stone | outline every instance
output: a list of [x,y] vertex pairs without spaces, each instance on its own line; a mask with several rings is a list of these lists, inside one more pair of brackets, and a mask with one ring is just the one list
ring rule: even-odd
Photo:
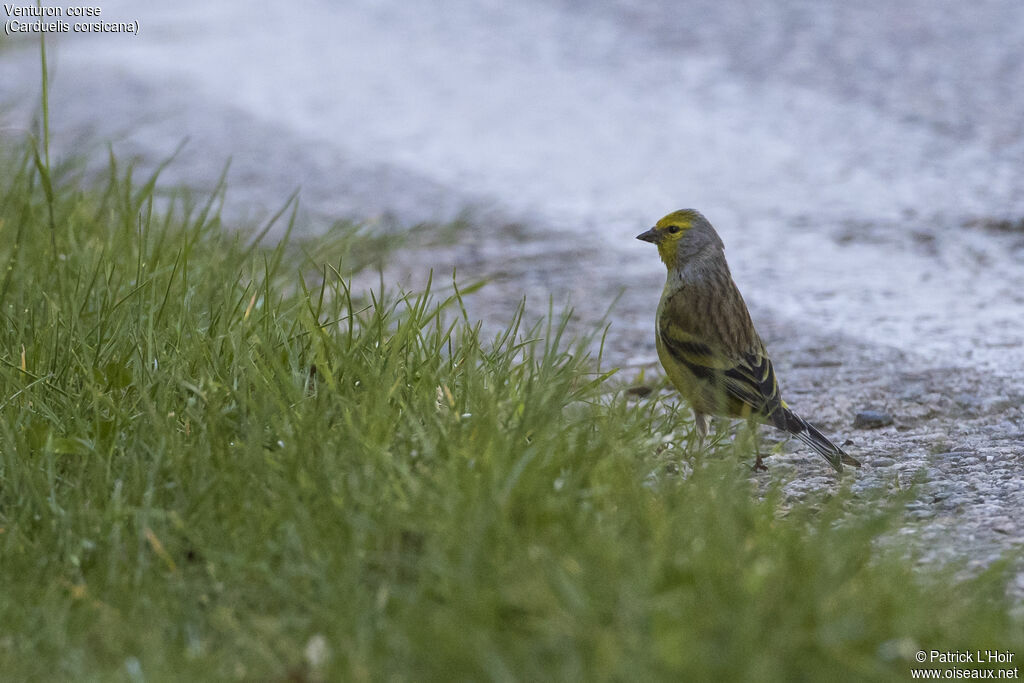
[[854,420],[853,427],[860,429],[875,429],[887,426],[893,424],[893,418],[889,413],[882,411],[868,410],[864,410],[857,413]]

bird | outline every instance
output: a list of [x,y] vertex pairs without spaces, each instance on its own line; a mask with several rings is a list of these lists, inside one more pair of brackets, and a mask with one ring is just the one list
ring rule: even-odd
[[[860,463],[793,411],[782,398],[778,381],[766,347],[755,328],[746,305],[733,279],[724,255],[724,243],[710,222],[696,209],[681,209],[668,214],[636,239],[655,244],[667,270],[667,278],[656,313],[656,349],[668,378],[692,409],[698,434],[702,442],[707,433],[709,415],[746,419],[756,444],[757,424],[769,424],[801,440],[841,473],[845,464],[859,467]],[[767,470],[758,451],[754,471]]]

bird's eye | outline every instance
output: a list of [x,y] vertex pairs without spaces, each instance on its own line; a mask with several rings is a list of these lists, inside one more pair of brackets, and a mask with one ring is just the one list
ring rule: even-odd
[[677,225],[672,225],[668,227],[668,232],[672,234],[676,234],[680,232],[681,228]]

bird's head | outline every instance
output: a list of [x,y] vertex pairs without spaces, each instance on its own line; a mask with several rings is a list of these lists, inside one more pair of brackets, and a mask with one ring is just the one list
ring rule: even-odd
[[721,240],[711,225],[701,213],[693,209],[682,209],[670,213],[659,220],[652,228],[636,237],[640,240],[650,242],[657,246],[661,258],[670,268],[678,262],[680,254],[688,258],[698,255],[709,247],[723,248]]

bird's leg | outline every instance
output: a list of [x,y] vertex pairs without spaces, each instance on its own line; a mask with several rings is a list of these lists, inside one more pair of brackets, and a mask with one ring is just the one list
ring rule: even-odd
[[753,468],[754,472],[761,471],[766,471],[769,469],[764,465],[762,456],[760,452],[758,438],[757,423],[751,420],[747,424],[756,458]]
[[708,430],[708,415],[694,410],[694,420],[698,438],[698,450],[703,450],[704,444]]

